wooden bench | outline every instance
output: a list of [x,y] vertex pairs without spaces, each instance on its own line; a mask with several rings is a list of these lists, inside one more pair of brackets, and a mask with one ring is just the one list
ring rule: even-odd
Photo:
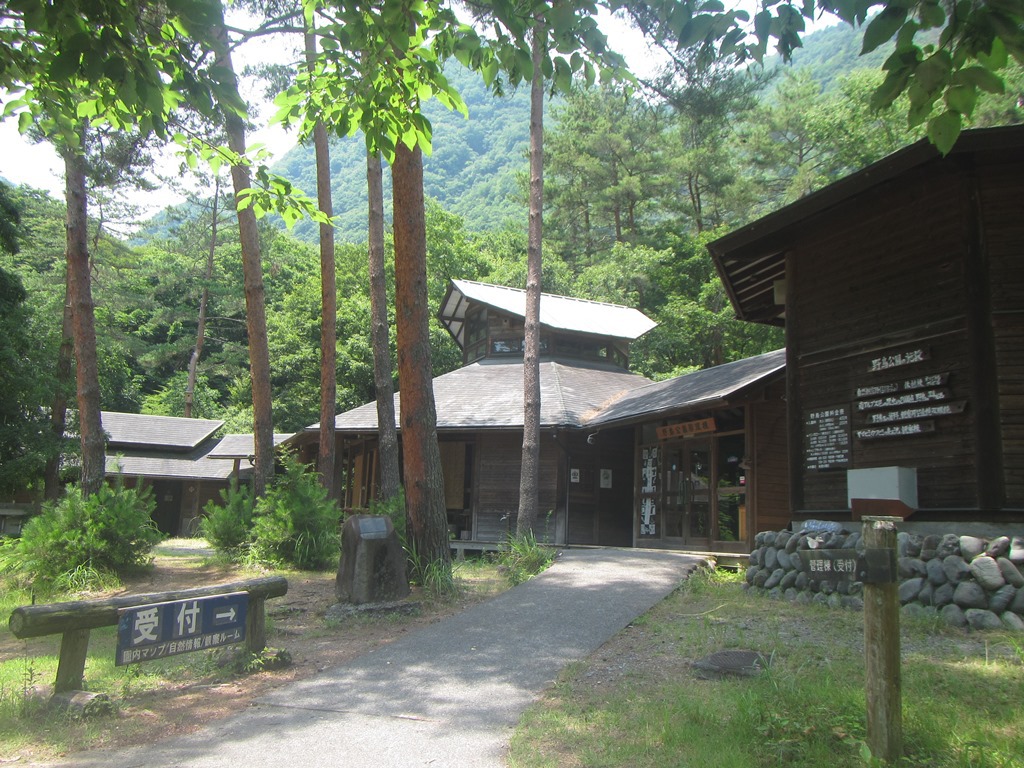
[[465,555],[467,551],[480,553],[501,551],[503,545],[499,542],[489,542],[454,539],[450,541],[450,548],[456,555],[457,560],[465,560]]
[[248,609],[246,617],[246,649],[256,655],[266,648],[265,599],[286,595],[288,581],[282,576],[271,576],[219,585],[155,593],[120,596],[98,600],[75,601],[18,607],[12,613],[8,622],[11,632],[20,639],[62,634],[54,691],[54,695],[82,689],[90,629],[118,625],[119,610],[123,609],[244,592],[248,594]]

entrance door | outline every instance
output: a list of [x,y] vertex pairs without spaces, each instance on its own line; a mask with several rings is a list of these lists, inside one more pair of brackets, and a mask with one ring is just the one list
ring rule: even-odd
[[663,502],[664,537],[689,546],[707,545],[710,539],[711,491],[711,450],[710,439],[691,440],[666,448],[664,457],[665,483]]

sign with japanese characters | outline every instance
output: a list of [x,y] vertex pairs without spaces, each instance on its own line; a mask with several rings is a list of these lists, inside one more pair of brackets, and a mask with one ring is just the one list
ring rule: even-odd
[[815,550],[799,550],[802,559],[806,570],[812,579],[819,580],[850,581],[857,580],[857,551],[850,549],[819,549]]
[[870,584],[897,583],[897,567],[894,550],[886,549],[866,549],[862,552],[854,549],[810,549],[798,550],[804,569],[812,580],[849,581],[858,581]]
[[804,441],[804,455],[807,468],[811,470],[821,470],[846,468],[850,461],[850,409],[848,405],[842,404],[829,407],[816,409],[805,414],[803,427]]
[[115,664],[119,666],[238,643],[244,641],[249,597],[245,591],[227,594],[126,608],[119,611],[118,638]]
[[700,419],[678,423],[656,428],[656,433],[659,440],[668,440],[673,438],[684,437],[715,432],[717,428],[714,416]]

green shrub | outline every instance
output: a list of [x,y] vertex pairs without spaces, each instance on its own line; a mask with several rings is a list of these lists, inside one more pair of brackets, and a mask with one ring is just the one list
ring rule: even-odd
[[254,560],[263,564],[293,566],[300,569],[315,570],[336,566],[339,555],[339,508],[327,496],[326,490],[320,485],[317,474],[309,471],[296,459],[287,456],[283,461],[284,473],[276,477],[272,486],[256,503],[254,510],[251,554]]
[[238,484],[237,478],[233,477],[229,487],[220,491],[221,504],[211,501],[204,507],[205,515],[200,523],[200,533],[214,549],[234,560],[239,559],[248,547],[253,525],[253,505],[250,486]]
[[540,573],[550,566],[554,558],[554,553],[551,549],[538,544],[532,531],[527,531],[523,536],[509,535],[505,547],[499,552],[498,559],[499,563],[511,585],[515,586],[527,580]]
[[405,497],[403,488],[399,488],[397,495],[385,500],[372,500],[368,507],[368,514],[389,517],[400,541],[405,542],[407,514]]
[[19,575],[43,591],[72,586],[83,588],[133,567],[147,563],[153,546],[163,538],[152,519],[155,504],[148,488],[126,488],[120,481],[114,486],[104,484],[97,493],[85,499],[77,486],[71,486],[60,501],[45,506],[42,512],[27,522],[7,561]]

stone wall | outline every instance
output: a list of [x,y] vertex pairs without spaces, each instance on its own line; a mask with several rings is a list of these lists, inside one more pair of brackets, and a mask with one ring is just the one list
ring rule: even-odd
[[[953,534],[924,536],[900,531],[897,536],[899,584],[898,593],[903,615],[938,615],[951,625],[979,629],[1007,628],[1024,632],[1024,537],[1001,537],[989,539]],[[799,531],[764,532],[757,534],[746,576],[748,588],[763,590],[773,597],[859,609],[863,608],[862,583],[808,568],[800,554],[801,550],[826,549],[853,549],[863,552],[861,534],[827,522],[820,527],[806,526]],[[849,567],[840,561],[839,568]]]

